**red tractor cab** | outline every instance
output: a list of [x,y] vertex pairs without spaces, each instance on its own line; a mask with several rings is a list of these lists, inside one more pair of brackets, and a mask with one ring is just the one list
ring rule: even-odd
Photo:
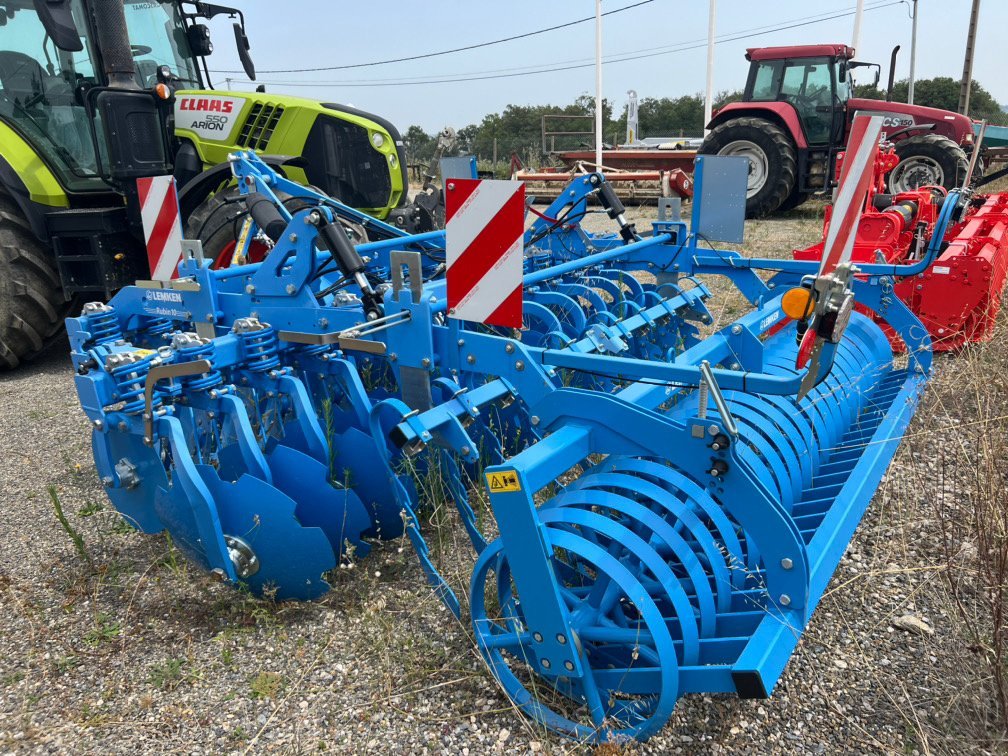
[[888,191],[896,193],[924,186],[956,187],[965,175],[968,161],[966,153],[973,145],[972,121],[965,116],[940,109],[854,97],[852,71],[862,67],[876,69],[875,84],[878,80],[878,65],[854,61],[854,49],[842,44],[749,48],[747,58],[751,63],[743,100],[718,109],[708,126],[709,131],[699,153],[746,156],[750,162],[746,215],[752,217],[797,207],[813,194],[828,192],[834,181],[837,154],[844,150],[856,111],[886,116],[884,138],[893,143],[901,163],[888,175]]

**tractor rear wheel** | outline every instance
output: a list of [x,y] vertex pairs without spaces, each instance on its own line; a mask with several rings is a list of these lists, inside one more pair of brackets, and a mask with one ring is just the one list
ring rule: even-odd
[[888,179],[889,192],[894,193],[913,190],[921,186],[941,186],[947,189],[956,188],[965,177],[968,166],[968,160],[965,152],[956,142],[942,135],[930,133],[907,138],[896,143],[894,149],[901,162],[890,172]]
[[789,211],[798,207],[806,202],[811,195],[809,193],[801,192],[800,193],[796,188],[784,201],[778,209],[782,212]]
[[784,130],[766,119],[750,117],[740,117],[722,123],[711,130],[699,150],[700,154],[735,156],[743,156],[749,159],[749,179],[747,188],[746,217],[758,217],[777,211],[794,192],[797,179],[797,162],[795,145]]
[[0,370],[10,370],[33,358],[60,335],[70,306],[62,292],[61,283],[50,252],[37,238],[16,203],[8,196],[0,193]]

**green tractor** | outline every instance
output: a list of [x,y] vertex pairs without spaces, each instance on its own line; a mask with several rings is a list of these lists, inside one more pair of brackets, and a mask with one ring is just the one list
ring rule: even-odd
[[213,48],[206,22],[218,16],[231,18],[239,56],[250,79],[255,79],[243,14],[235,8],[187,0],[0,0],[0,369],[12,369],[37,354],[60,333],[66,313],[85,299],[107,298],[120,287],[150,276],[136,179],[174,174],[187,235],[202,239],[207,256],[224,266],[245,206],[232,189],[227,154],[237,149],[256,150],[295,181],[310,184],[371,216],[408,230],[426,230],[431,221],[425,208],[407,204],[408,184],[402,138],[393,125],[381,118],[340,105],[257,92],[227,92],[212,90],[207,59]]

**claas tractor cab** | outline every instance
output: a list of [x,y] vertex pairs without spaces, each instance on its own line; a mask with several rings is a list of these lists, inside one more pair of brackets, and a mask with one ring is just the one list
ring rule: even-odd
[[884,101],[854,97],[854,73],[858,68],[875,69],[874,84],[878,84],[879,66],[854,60],[854,49],[841,43],[803,46],[752,48],[747,51],[750,68],[742,101],[726,105],[714,114],[700,153],[745,156],[750,160],[750,170],[747,197],[747,215],[758,216],[799,206],[813,194],[828,192],[833,186],[837,154],[844,151],[855,113],[878,114],[885,116],[884,139],[892,142],[901,162],[888,176],[889,191],[896,193],[927,185],[955,188],[966,174],[967,152],[973,145],[972,121],[965,116],[943,110],[891,101],[892,73],[889,82],[889,99]]
[[136,183],[139,178],[173,174],[177,182],[181,213],[187,233],[203,239],[207,256],[226,262],[230,230],[247,210],[235,191],[227,158],[234,150],[255,150],[294,181],[314,187],[374,217],[403,228],[424,230],[423,208],[407,207],[408,184],[403,143],[397,129],[385,119],[341,105],[259,92],[214,91],[207,59],[214,50],[207,21],[230,18],[239,57],[250,80],[256,78],[243,16],[238,9],[209,3],[171,0],[0,0],[0,369],[10,369],[41,351],[60,331],[69,308],[84,299],[106,298],[123,286],[150,276]]

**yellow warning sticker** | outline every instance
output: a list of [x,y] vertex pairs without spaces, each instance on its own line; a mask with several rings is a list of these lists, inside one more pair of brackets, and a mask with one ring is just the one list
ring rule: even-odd
[[506,470],[504,471],[491,473],[489,472],[485,474],[488,487],[491,493],[495,493],[518,492],[522,490],[520,481],[515,470]]

